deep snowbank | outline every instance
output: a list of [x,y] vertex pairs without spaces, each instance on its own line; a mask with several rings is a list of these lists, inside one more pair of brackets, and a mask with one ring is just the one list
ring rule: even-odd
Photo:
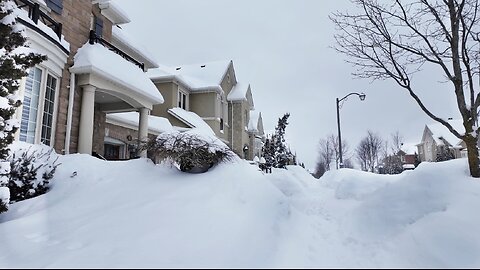
[[106,162],[84,155],[63,156],[50,192],[42,196],[11,205],[9,212],[0,216],[0,268],[35,267],[99,267],[103,268],[128,267],[407,267],[480,267],[480,218],[476,210],[480,208],[480,181],[469,178],[465,159],[433,164],[421,164],[415,171],[408,171],[396,176],[377,175],[345,169],[328,173],[318,181],[301,168],[294,166],[265,175],[253,166],[243,161],[220,165],[204,174],[186,174],[168,166],[153,164],[145,160]]

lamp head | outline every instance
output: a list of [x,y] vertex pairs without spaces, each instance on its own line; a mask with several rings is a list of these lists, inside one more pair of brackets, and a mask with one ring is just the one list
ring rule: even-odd
[[366,97],[367,96],[363,93],[359,94],[359,97],[361,101],[364,101]]

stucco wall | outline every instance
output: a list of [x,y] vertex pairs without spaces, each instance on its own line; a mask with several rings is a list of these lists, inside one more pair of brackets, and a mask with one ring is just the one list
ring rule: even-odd
[[201,117],[205,118],[206,117],[216,117],[216,104],[217,94],[214,92],[209,92],[205,93],[194,93],[190,94],[190,111],[194,112]]

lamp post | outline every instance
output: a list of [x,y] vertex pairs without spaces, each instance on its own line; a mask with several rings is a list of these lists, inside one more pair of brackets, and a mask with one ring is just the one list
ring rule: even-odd
[[354,92],[350,93],[341,99],[337,98],[336,99],[337,119],[338,131],[339,154],[339,168],[343,168],[342,146],[341,134],[340,125],[339,104],[340,102],[344,100],[351,95],[358,95],[361,101],[365,100],[366,95],[363,93],[359,93]]

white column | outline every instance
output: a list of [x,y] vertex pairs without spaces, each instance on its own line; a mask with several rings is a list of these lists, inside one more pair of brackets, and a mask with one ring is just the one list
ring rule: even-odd
[[[149,111],[151,111],[147,108],[140,108],[139,111],[139,122],[138,137],[140,141],[140,142],[144,142],[148,140],[148,119]],[[142,157],[146,158],[147,156],[147,151],[145,150],[139,153],[141,158]]]
[[94,116],[94,111],[95,87],[90,85],[82,87],[83,91],[82,98],[81,111],[79,127],[78,150],[79,153],[90,154],[92,153],[93,138]]

